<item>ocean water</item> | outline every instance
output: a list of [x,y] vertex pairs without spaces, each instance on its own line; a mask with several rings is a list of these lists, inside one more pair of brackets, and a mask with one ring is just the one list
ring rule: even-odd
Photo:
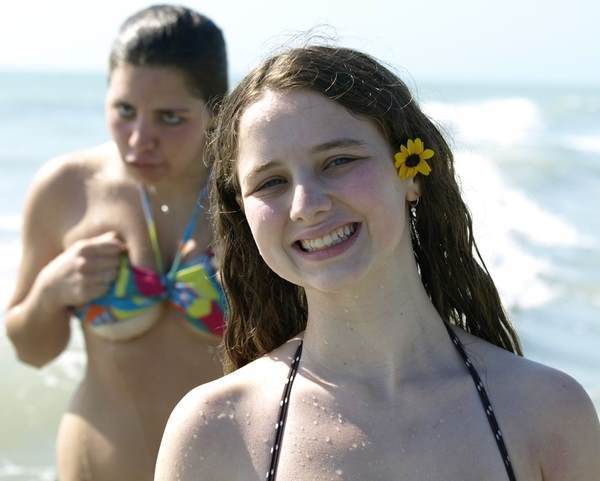
[[[451,140],[463,192],[475,219],[475,233],[483,255],[522,338],[527,356],[567,372],[582,384],[600,409],[600,216],[595,212],[600,203],[600,89],[571,86],[525,86],[457,85],[441,83],[417,85],[414,92],[428,114],[439,123]],[[42,163],[53,156],[97,144],[108,138],[103,117],[104,76],[95,74],[13,73],[0,72],[0,303],[5,306],[12,290],[20,253],[19,238],[22,205],[28,185]],[[55,480],[54,441],[60,418],[86,363],[81,338],[75,325],[74,336],[66,352],[44,369],[36,370],[18,363],[5,336],[0,336],[1,389],[0,404],[0,480]]]

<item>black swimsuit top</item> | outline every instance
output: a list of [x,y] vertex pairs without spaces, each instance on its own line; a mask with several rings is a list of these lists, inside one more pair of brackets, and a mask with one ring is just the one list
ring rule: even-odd
[[[444,324],[446,328],[454,346],[455,346],[471,376],[477,390],[482,405],[487,415],[487,419],[496,441],[497,446],[503,461],[508,477],[510,481],[516,481],[516,479],[506,446],[501,431],[485,388],[477,371],[468,356],[462,343],[448,324]],[[280,407],[278,420],[275,426],[276,433],[273,445],[271,449],[271,460],[269,468],[266,474],[266,481],[275,481],[281,443],[282,442],[290,395],[293,383],[296,376],[302,352],[302,343],[301,341],[292,359],[289,375],[286,380],[282,398],[280,402]]]

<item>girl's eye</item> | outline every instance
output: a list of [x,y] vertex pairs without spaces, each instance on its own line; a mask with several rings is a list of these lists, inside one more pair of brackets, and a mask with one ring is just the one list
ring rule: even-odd
[[277,177],[277,178],[268,179],[257,187],[254,191],[259,191],[274,187],[282,184],[286,181],[282,178]]
[[341,157],[336,157],[332,159],[327,163],[326,168],[333,166],[335,166],[344,165],[352,162],[357,159],[352,157],[340,156]]
[[123,103],[116,105],[116,109],[118,114],[120,118],[124,119],[129,120],[135,117],[135,110],[131,105]]
[[161,113],[161,119],[165,124],[173,126],[174,125],[178,125],[182,123],[184,119],[180,116],[173,112],[166,111]]

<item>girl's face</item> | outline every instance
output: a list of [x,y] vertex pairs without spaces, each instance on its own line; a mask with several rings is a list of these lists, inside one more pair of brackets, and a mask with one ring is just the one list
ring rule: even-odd
[[126,63],[114,69],[111,75],[106,101],[106,115],[110,131],[128,171],[135,177],[144,182],[155,183],[165,180],[189,179],[201,175],[204,169],[202,161],[205,137],[205,131],[210,115],[204,101],[191,95],[185,81],[184,74],[173,68],[149,66],[136,67]]
[[393,151],[373,122],[353,115],[343,107],[310,90],[266,91],[262,97],[245,110],[240,120],[237,171],[241,194],[239,199],[259,250],[267,265],[280,276],[297,285],[327,291],[339,291],[361,280],[374,269],[384,268],[396,251],[407,228],[405,199],[414,195],[414,184],[409,181],[400,181],[393,165]]

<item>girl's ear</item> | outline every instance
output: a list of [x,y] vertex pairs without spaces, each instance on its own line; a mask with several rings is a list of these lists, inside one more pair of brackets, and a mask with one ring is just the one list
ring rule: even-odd
[[418,201],[421,195],[420,183],[417,178],[406,179],[406,184],[407,188],[406,193],[406,200],[410,203]]

